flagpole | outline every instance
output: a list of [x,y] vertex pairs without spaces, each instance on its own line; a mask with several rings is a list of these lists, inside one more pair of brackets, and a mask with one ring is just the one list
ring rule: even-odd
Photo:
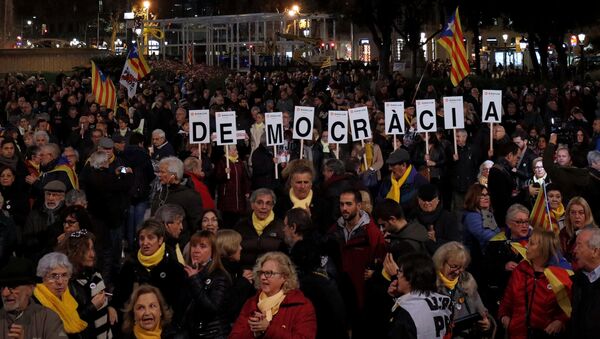
[[550,213],[549,203],[548,198],[546,192],[546,184],[544,183],[540,186],[542,186],[542,191],[544,195],[544,201],[550,225],[550,230],[554,231],[553,228],[552,223],[552,219]]
[[[278,179],[279,179],[278,172],[278,162],[279,161],[275,162],[275,178]],[[278,147],[274,145],[273,148],[273,154],[275,159],[277,159],[277,151],[276,147]]]
[[411,101],[412,104],[416,103],[415,102],[416,97],[425,73],[426,73],[427,69],[429,65],[429,63],[427,62],[424,69],[419,81],[415,90],[415,92]]

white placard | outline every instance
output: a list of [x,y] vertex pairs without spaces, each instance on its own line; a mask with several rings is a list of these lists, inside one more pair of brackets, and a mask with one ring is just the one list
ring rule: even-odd
[[313,125],[314,113],[315,107],[295,106],[294,116],[293,133],[293,139],[312,140],[313,136],[312,129],[313,131]]
[[372,137],[372,133],[370,124],[368,111],[367,107],[359,107],[357,108],[353,108],[348,111],[350,121],[352,138],[353,141],[358,141],[368,139]]
[[272,113],[265,113],[265,129],[267,145],[268,146],[284,145],[283,130],[283,116],[282,112],[274,112]]
[[209,110],[189,110],[189,143],[191,144],[210,143],[210,129],[209,114]]
[[463,96],[452,96],[450,97],[443,97],[444,121],[445,129],[460,129],[464,128],[464,115]]
[[482,122],[487,123],[501,123],[502,101],[502,90],[483,90],[482,107]]
[[437,128],[436,119],[436,104],[434,99],[429,99],[425,100],[416,100],[417,132],[436,132]]
[[236,117],[236,113],[233,111],[228,111],[226,112],[216,112],[215,114],[217,145],[235,145],[237,142]]
[[348,143],[348,111],[338,111],[330,110],[328,118],[328,143],[333,144],[344,144]]
[[237,130],[236,133],[236,139],[239,140],[246,140],[248,139],[248,135],[245,130]]
[[405,134],[404,106],[404,102],[384,102],[385,124],[385,133],[388,135],[392,135]]

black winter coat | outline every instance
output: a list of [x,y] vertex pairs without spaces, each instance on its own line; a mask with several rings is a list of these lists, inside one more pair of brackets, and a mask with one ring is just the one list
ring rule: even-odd
[[246,218],[240,220],[234,228],[234,229],[242,235],[242,241],[241,245],[243,249],[240,262],[243,268],[247,268],[252,269],[258,257],[266,252],[275,251],[280,251],[285,252],[285,247],[283,229],[284,226],[282,221],[276,218],[264,229],[261,235],[258,235],[252,223],[252,214]]
[[575,274],[572,278],[573,282],[572,291],[572,312],[570,326],[570,338],[585,339],[597,338],[600,328],[600,278],[593,283],[590,283],[589,279],[580,271]]
[[82,186],[84,187],[88,201],[88,210],[91,216],[104,223],[105,227],[114,228],[119,227],[123,221],[125,211],[129,206],[129,197],[128,193],[134,178],[132,174],[116,174],[109,169],[99,169],[91,168],[88,174],[82,178]]
[[480,158],[471,145],[467,144],[467,145],[457,147],[459,159],[456,161],[452,160],[451,173],[453,191],[461,193],[466,193],[471,184],[476,182],[478,167],[480,163]]

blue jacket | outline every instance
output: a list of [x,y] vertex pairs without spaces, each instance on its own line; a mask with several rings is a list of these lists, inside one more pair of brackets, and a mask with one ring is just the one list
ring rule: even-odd
[[[428,183],[427,179],[420,174],[413,166],[411,171],[407,179],[404,184],[400,188],[400,203],[402,207],[405,211],[411,207],[414,204],[416,195],[419,187],[423,185]],[[389,175],[383,180],[381,182],[379,192],[376,200],[379,202],[384,200],[391,188],[391,179]]]

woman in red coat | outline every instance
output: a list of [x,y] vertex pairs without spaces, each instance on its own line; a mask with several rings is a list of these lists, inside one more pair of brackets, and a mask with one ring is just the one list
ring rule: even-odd
[[280,252],[267,252],[258,259],[253,271],[255,285],[259,290],[258,294],[247,301],[244,305],[229,337],[233,339],[253,339],[258,337],[266,339],[307,338],[315,338],[317,325],[315,312],[312,304],[298,288],[299,284],[295,269],[289,257]]
[[527,249],[527,259],[520,262],[512,274],[499,308],[499,317],[503,325],[507,330],[511,339],[541,338],[547,335],[558,335],[563,331],[570,316],[571,309],[570,302],[570,289],[571,283],[568,271],[561,267],[552,265],[551,262],[562,262],[559,257],[559,243],[558,238],[553,232],[535,228],[530,238]]

